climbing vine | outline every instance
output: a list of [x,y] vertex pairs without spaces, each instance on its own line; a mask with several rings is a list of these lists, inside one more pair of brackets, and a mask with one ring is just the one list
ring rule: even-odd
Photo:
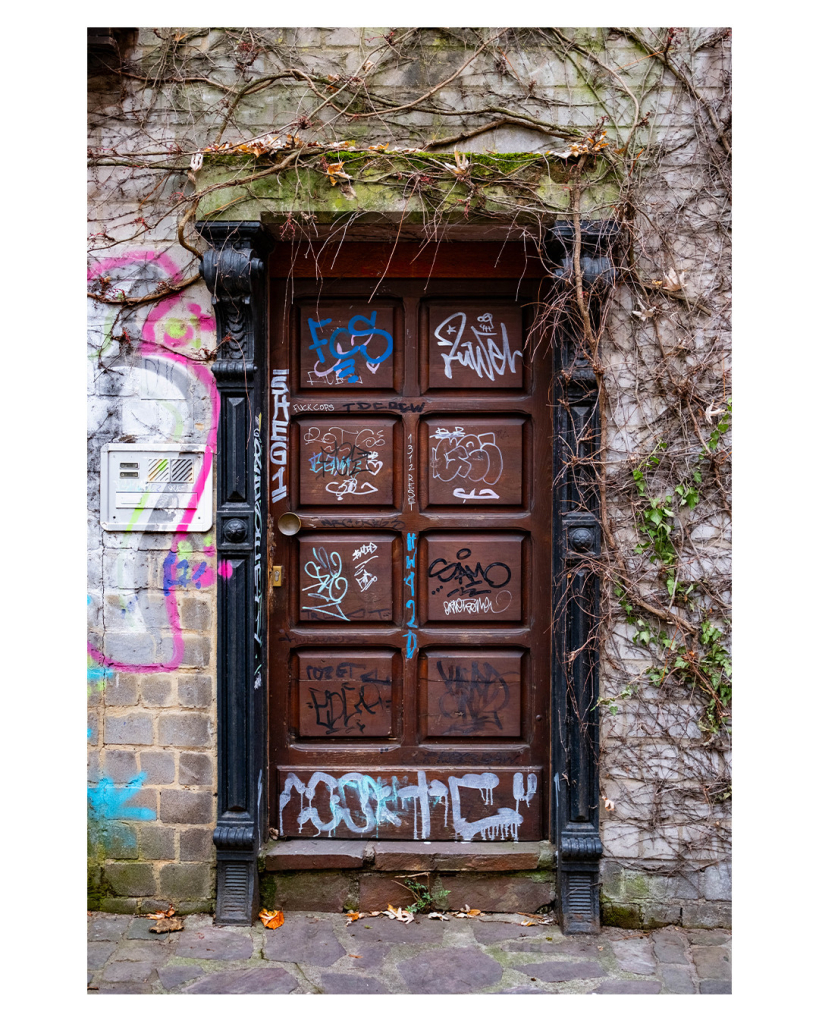
[[[549,279],[556,271],[547,243],[555,218],[576,225],[568,287],[544,300],[537,312],[545,325],[571,319],[598,384],[601,415],[600,454],[590,458],[600,486],[603,550],[593,565],[601,583],[602,609],[595,636],[601,655],[601,783],[605,801],[604,844],[610,823],[633,838],[634,860],[650,840],[672,866],[693,855],[718,856],[727,844],[728,756],[731,715],[729,554],[731,401],[729,377],[730,31],[726,29],[394,29],[337,45],[329,29],[322,45],[295,29],[161,29],[120,37],[121,56],[93,78],[89,160],[91,191],[89,298],[114,312],[96,353],[98,373],[114,373],[129,360],[135,321],[152,305],[199,287],[198,259],[205,246],[192,225],[211,216],[241,219],[247,204],[262,204],[278,237],[315,256],[353,236],[373,210],[392,218],[396,236],[435,245],[461,223],[478,221],[523,244]],[[580,268],[580,220],[613,219],[621,231],[612,253],[616,280],[599,319],[592,316]],[[98,272],[109,254],[149,242],[184,258],[175,274]],[[193,355],[205,363],[215,358],[223,339]]]

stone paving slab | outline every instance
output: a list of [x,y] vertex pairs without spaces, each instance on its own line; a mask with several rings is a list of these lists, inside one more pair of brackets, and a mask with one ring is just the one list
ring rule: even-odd
[[516,914],[485,914],[478,918],[442,921],[420,916],[408,925],[382,917],[362,918],[351,924],[343,913],[286,912],[283,927],[268,931],[258,923],[251,927],[215,927],[209,915],[187,915],[184,930],[164,936],[149,932],[149,919],[94,912],[88,915],[88,990],[90,994],[585,994],[731,994],[731,932],[724,929],[689,929],[671,926],[650,932],[605,927],[599,935],[564,936],[556,925],[524,926],[531,919]]

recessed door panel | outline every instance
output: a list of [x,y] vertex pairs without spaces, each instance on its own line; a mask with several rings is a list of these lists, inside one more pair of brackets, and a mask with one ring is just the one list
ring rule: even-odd
[[525,360],[524,349],[525,344],[523,310],[520,306],[472,298],[455,303],[430,303],[426,308],[426,336],[428,359],[424,375],[425,389],[523,389],[526,382],[524,367]]
[[396,701],[400,701],[400,656],[389,650],[308,648],[294,654],[294,675],[297,686],[297,710],[298,732],[299,737],[344,738],[386,738],[395,734]]
[[503,532],[473,531],[457,533],[439,532],[422,535],[420,544],[421,612],[423,620],[459,624],[517,622],[522,619],[524,582],[523,535]]
[[449,737],[455,739],[478,737],[520,737],[521,731],[523,651],[475,647],[456,650],[427,650],[422,652],[419,667],[421,699],[419,705],[421,733],[426,737]]
[[422,421],[422,441],[426,453],[426,507],[466,506],[487,511],[500,506],[520,506],[524,499],[525,474],[524,469],[524,421],[522,417],[459,416],[455,417],[429,417]]
[[371,390],[394,391],[396,383],[395,376],[400,364],[395,347],[402,342],[398,337],[397,306],[392,303],[369,304],[365,299],[343,301],[314,301],[301,304],[298,321],[299,382],[304,392],[330,391],[339,393]]
[[299,587],[297,619],[302,622],[328,622],[340,625],[369,622],[389,622],[394,618],[393,568],[396,539],[394,534],[365,532],[355,535],[326,532],[316,532],[299,538]]
[[299,497],[301,505],[330,506],[334,508],[353,506],[394,506],[394,457],[396,420],[386,417],[340,417],[305,418],[298,421]]

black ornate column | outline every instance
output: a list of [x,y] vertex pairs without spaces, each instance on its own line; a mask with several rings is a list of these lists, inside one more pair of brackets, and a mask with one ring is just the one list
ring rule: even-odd
[[[553,827],[558,853],[558,914],[565,933],[594,933],[600,930],[599,865],[602,849],[599,833],[598,728],[598,656],[595,631],[599,613],[599,582],[591,561],[599,557],[601,541],[596,461],[599,450],[600,413],[596,377],[581,343],[582,330],[574,296],[574,224],[561,222],[552,229],[560,255],[556,278],[566,290],[567,317],[556,327],[554,403],[555,407],[553,565],[554,638],[553,643]],[[581,272],[593,327],[598,327],[602,302],[615,278],[609,251],[617,230],[614,224],[581,222]]]
[[220,396],[216,472],[216,546],[225,570],[217,576],[217,822],[213,838],[217,851],[217,924],[251,924],[258,910],[258,883],[256,861],[265,804],[264,738],[265,694],[262,641],[264,622],[263,556],[265,540],[262,401],[266,330],[263,231],[257,222],[197,223],[198,232],[214,247],[203,256],[201,267],[215,310],[218,349],[212,368]]

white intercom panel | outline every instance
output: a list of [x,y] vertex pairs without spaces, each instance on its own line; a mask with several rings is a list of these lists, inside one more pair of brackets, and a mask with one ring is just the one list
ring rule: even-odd
[[103,446],[101,469],[101,516],[103,529],[110,531],[136,531],[175,532],[182,528],[190,532],[209,531],[213,522],[212,477],[212,457],[206,462],[206,446],[162,444],[147,446],[124,443],[113,443]]

